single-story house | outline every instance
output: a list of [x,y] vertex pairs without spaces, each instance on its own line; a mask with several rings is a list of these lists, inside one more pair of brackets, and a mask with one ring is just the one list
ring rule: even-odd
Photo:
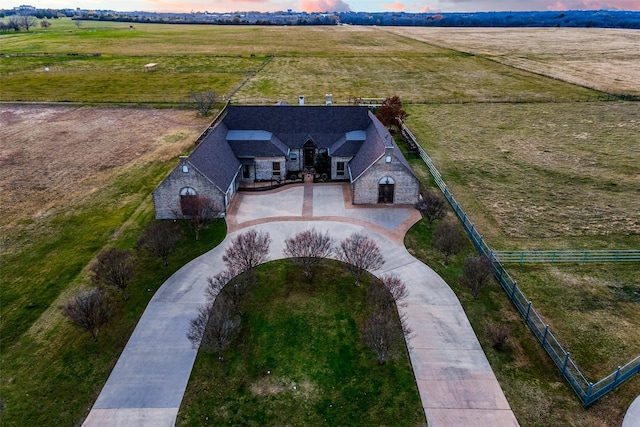
[[351,183],[354,204],[415,204],[418,200],[419,182],[388,131],[365,106],[296,106],[284,105],[262,106],[244,106],[228,105],[210,126],[201,141],[191,154],[180,158],[180,163],[156,189],[153,196],[157,219],[170,219],[181,216],[181,198],[196,195],[209,196],[224,212],[242,183],[264,180],[279,181],[290,175],[318,169],[321,161],[326,179],[347,181]]

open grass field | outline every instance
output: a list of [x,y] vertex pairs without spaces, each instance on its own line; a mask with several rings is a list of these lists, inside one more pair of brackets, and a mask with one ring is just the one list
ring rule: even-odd
[[[628,407],[640,392],[640,377],[635,377],[585,410],[561,375],[497,283],[493,283],[475,301],[468,289],[459,284],[463,259],[475,252],[469,240],[460,254],[453,256],[448,266],[444,264],[442,255],[430,245],[432,232],[423,220],[411,229],[404,240],[408,250],[426,263],[448,282],[459,298],[512,409],[521,426],[537,426],[616,427],[620,425]],[[608,275],[616,268],[604,267],[597,276],[589,266],[585,273],[606,281],[598,283],[593,280],[586,286],[580,281],[567,286],[567,276],[582,266],[562,268],[564,281],[546,281],[550,277],[544,277],[545,267],[525,271],[508,269],[521,285],[522,272],[542,279],[542,292],[534,294],[530,287],[522,286],[544,316],[550,313],[554,316],[558,314],[551,306],[560,311],[564,309],[570,313],[560,314],[562,322],[567,321],[568,325],[553,323],[551,327],[566,326],[557,331],[560,339],[571,344],[571,356],[578,360],[590,380],[600,379],[595,366],[607,358],[606,374],[610,372],[629,355],[637,355],[640,350],[637,345],[637,314],[627,312],[616,316],[614,309],[637,310],[637,297],[623,296],[616,292],[607,292],[605,283],[612,278]],[[507,326],[509,335],[505,346],[501,349],[494,348],[489,329],[497,324]],[[600,304],[600,310],[583,325],[572,313],[582,310],[587,317],[594,306],[588,304]],[[579,329],[570,332],[576,336],[567,335],[567,325]],[[634,277],[636,270],[627,269],[627,277]],[[412,163],[417,171],[421,171],[419,163]],[[535,299],[542,293],[546,302]],[[601,290],[594,299],[593,288]],[[562,301],[573,305],[563,308]],[[582,363],[589,362],[592,357],[595,363]],[[548,304],[553,297],[557,300]],[[610,324],[617,321],[617,327]],[[453,212],[448,214],[453,219]]]
[[367,299],[367,290],[373,277],[368,276],[360,287],[353,286],[353,279],[338,262],[327,260],[312,286],[304,277],[301,268],[286,260],[263,264],[258,270],[258,283],[251,290],[243,305],[241,331],[225,352],[225,360],[222,364],[214,353],[203,350],[199,352],[176,425],[182,426],[221,425],[334,425],[365,426],[378,425],[417,426],[424,425],[424,414],[404,341],[392,351],[395,356],[382,366],[378,365],[375,355],[362,342],[360,331],[372,308]]
[[[235,102],[296,102],[300,93],[311,103],[323,102],[325,93],[333,93],[335,103],[346,103],[350,97],[381,97],[397,95],[410,102],[408,123],[490,245],[499,249],[640,248],[639,103],[598,101],[609,97],[584,85],[613,93],[636,94],[627,79],[637,67],[635,33],[617,30],[500,30],[425,38],[419,30],[354,27],[220,27],[83,22],[79,29],[69,20],[55,20],[49,29],[26,33],[0,35],[0,101],[73,101],[83,103],[176,105],[190,92],[210,88],[225,96],[239,89]],[[193,111],[173,110],[22,106],[3,103],[0,108],[0,171],[2,228],[1,279],[2,340],[1,419],[3,425],[70,425],[82,422],[148,299],[166,272],[140,280],[137,303],[125,308],[124,326],[115,326],[96,347],[61,318],[59,308],[66,297],[85,281],[87,264],[108,243],[130,248],[153,214],[150,193],[208,123]],[[429,230],[418,224],[407,237],[407,246],[446,279],[459,295],[521,426],[617,426],[632,398],[640,393],[638,376],[585,411],[497,287],[485,294],[478,305],[457,283],[462,256],[448,268],[429,247]],[[591,381],[640,353],[638,327],[640,283],[637,266],[564,266],[508,267],[510,271]],[[485,328],[492,322],[507,322],[513,330],[507,352],[493,351]],[[494,40],[495,49],[474,57],[476,46]],[[534,69],[524,71],[533,65],[574,75],[577,79]],[[417,174],[429,185],[428,172],[412,159]],[[142,67],[149,62],[158,62],[156,73],[144,73]],[[585,70],[578,70],[562,58],[575,59]],[[185,260],[205,247],[184,253]],[[569,41],[554,43],[553,34]],[[211,245],[220,233],[212,230]]]
[[[593,100],[607,97],[602,93],[501,65],[489,60],[439,47],[373,27],[264,27],[194,26],[140,24],[133,27],[122,23],[84,22],[79,29],[66,20],[56,20],[49,29],[32,34],[16,34],[0,35],[4,57],[0,57],[0,101],[54,101],[162,104],[174,105],[185,99],[190,92],[212,89],[222,96],[230,96],[247,78],[254,76],[232,97],[235,102],[254,103],[296,102],[299,94],[305,94],[308,103],[322,103],[326,93],[333,93],[335,103],[346,103],[353,97],[384,97],[399,95],[406,102],[498,102],[507,101],[528,102]],[[144,64],[158,63],[155,73],[144,73]],[[54,56],[22,56],[45,54]]]
[[407,123],[437,165],[454,194],[459,198],[491,245],[497,249],[584,249],[597,247],[627,249],[640,247],[640,167],[640,104],[633,102],[604,102],[600,103],[577,103],[461,105],[412,105],[407,108],[409,115]]
[[[640,245],[640,176],[639,105],[635,103],[607,102],[533,105],[513,105],[507,104],[473,105],[410,106],[408,124],[431,156],[456,198],[465,209],[490,246],[496,249],[637,249]],[[531,300],[591,380],[598,380],[640,353],[640,335],[634,327],[621,327],[640,324],[639,300],[640,278],[637,264],[624,265],[536,266],[506,266],[527,296]],[[421,167],[417,160],[414,169]]]
[[438,46],[449,48],[486,58],[521,69],[610,93],[640,96],[640,81],[637,76],[640,75],[640,33],[636,31],[595,28],[584,29],[558,28],[426,28],[408,27],[394,28],[388,27],[388,31]]
[[193,245],[191,235],[185,235],[179,252],[165,270],[159,261],[144,258],[138,277],[131,287],[131,299],[125,304],[119,303],[117,320],[103,331],[96,345],[84,333],[72,327],[61,315],[61,306],[80,287],[87,284],[87,267],[97,253],[107,245],[132,248],[145,225],[154,218],[150,192],[174,165],[175,157],[186,150],[207,124],[192,111],[109,109],[105,108],[0,105],[0,135],[2,207],[2,245],[0,255],[1,360],[0,403],[2,425],[75,425],[86,415],[150,298],[172,271],[221,240],[225,231],[224,223],[218,224],[201,244]]

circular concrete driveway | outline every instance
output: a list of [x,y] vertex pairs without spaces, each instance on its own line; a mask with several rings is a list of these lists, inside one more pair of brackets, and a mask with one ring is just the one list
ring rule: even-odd
[[151,300],[85,422],[84,426],[173,426],[197,352],[186,337],[190,319],[194,318],[203,302],[207,279],[223,269],[222,255],[232,238],[248,228],[266,231],[271,237],[270,260],[281,259],[285,239],[305,229],[313,228],[330,234],[337,242],[356,231],[365,233],[375,240],[383,251],[386,264],[375,275],[391,273],[398,275],[405,283],[409,291],[405,307],[399,307],[413,331],[407,343],[419,391],[429,426],[518,426],[517,422],[458,300],[447,284],[434,272],[408,253],[401,242],[405,233],[420,217],[411,207],[351,207],[348,186],[332,184],[324,185],[306,184],[266,193],[238,194],[227,216],[229,234],[219,246],[187,264],[166,281]]

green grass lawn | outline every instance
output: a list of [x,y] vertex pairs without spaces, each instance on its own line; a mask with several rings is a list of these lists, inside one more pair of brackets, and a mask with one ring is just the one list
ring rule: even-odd
[[[469,240],[461,253],[451,258],[449,265],[444,265],[443,256],[431,246],[431,231],[424,220],[414,226],[406,235],[405,244],[409,252],[433,268],[451,287],[458,297],[513,411],[520,425],[524,427],[552,426],[557,427],[572,426],[591,427],[620,425],[628,407],[640,391],[640,377],[636,376],[611,393],[599,400],[587,409],[583,409],[579,401],[503,291],[496,282],[480,294],[479,300],[474,300],[469,290],[459,284],[464,257],[476,254]],[[593,317],[584,325],[578,323],[583,320],[571,315],[558,316],[525,288],[526,292],[544,317],[569,322],[556,331],[560,342],[572,344],[572,357],[577,359],[592,381],[599,380],[594,366],[606,360],[606,373],[612,372],[619,363],[627,363],[626,355],[637,355],[638,349],[631,344],[637,337],[636,329],[632,325],[636,317],[635,313],[626,312],[626,320],[620,315],[601,309],[598,313],[602,321],[596,322]],[[578,288],[565,293],[565,284],[561,282],[545,282],[546,292],[557,297],[551,302],[555,310],[564,310],[568,312],[585,311],[584,300],[593,303],[592,295],[586,295],[582,301],[582,293]],[[495,349],[489,331],[492,325],[505,325],[509,331],[507,343],[503,349]],[[612,300],[623,300],[620,296],[604,295],[601,304],[611,304]],[[523,276],[519,271],[514,271],[519,284]],[[541,273],[539,268],[529,274],[534,278]],[[625,302],[627,309],[634,310],[628,298]],[[618,325],[612,328],[612,322],[618,320]],[[567,328],[579,328],[568,333]],[[579,305],[564,306],[565,302]],[[627,272],[637,271],[629,268]]]
[[200,349],[176,425],[363,425],[423,425],[425,418],[404,341],[398,346],[395,357],[380,367],[373,352],[364,346],[358,329],[372,309],[365,296],[372,276],[361,287],[355,287],[351,276],[345,273],[340,263],[326,260],[313,286],[305,280],[300,268],[285,260],[262,265],[258,271],[258,282],[243,305],[241,331],[225,353],[225,362],[218,361],[217,354]]
[[[246,77],[251,79],[232,99],[236,102],[250,103],[295,102],[299,94],[305,94],[308,103],[323,103],[325,94],[332,93],[336,103],[346,103],[353,97],[386,97],[398,95],[405,101],[435,103],[501,102],[508,101],[531,102],[568,101],[604,98],[602,93],[505,66],[485,59],[435,46],[371,27],[239,27],[229,26],[137,24],[131,29],[128,24],[86,21],[78,28],[63,19],[52,21],[52,27],[31,32],[0,35],[4,57],[0,57],[0,101],[56,101],[60,102],[174,104],[183,100],[192,92],[212,89],[222,96],[231,94]],[[143,73],[144,64],[158,63],[155,73]],[[275,59],[253,76],[272,54]],[[45,54],[54,56],[18,56]]]
[[[453,257],[448,265],[444,265],[443,256],[431,246],[431,231],[424,220],[413,226],[404,239],[408,251],[428,265],[444,278],[458,296],[520,425],[525,426],[584,426],[617,425],[621,422],[626,410],[640,390],[640,377],[635,377],[585,410],[508,298],[496,281],[482,293],[478,301],[474,300],[470,292],[459,284],[464,257],[477,254],[469,240],[461,253]],[[636,264],[617,264],[613,265],[585,264],[587,265],[522,266],[506,265],[508,270],[565,347],[590,381],[595,382],[638,355],[640,344],[635,326],[639,322],[638,299],[640,287]],[[425,187],[435,186],[422,159],[405,152],[413,168]],[[489,331],[492,325],[506,325],[510,331],[505,349],[495,349]],[[483,211],[466,208],[470,198],[453,193],[475,222],[474,213]],[[591,243],[599,240],[592,237]],[[450,210],[449,217],[455,218]],[[456,170],[453,164],[450,171]]]
[[[117,314],[115,320],[102,330],[97,343],[92,342],[87,333],[71,325],[61,314],[61,306],[80,287],[87,283],[87,265],[104,246],[110,244],[126,248],[133,248],[139,234],[154,216],[149,194],[159,178],[165,174],[173,162],[146,165],[129,171],[70,212],[63,212],[40,224],[37,233],[26,231],[11,242],[12,253],[1,254],[2,274],[2,338],[0,400],[2,426],[43,425],[74,425],[82,421],[90,409],[148,302],[160,285],[175,271],[191,259],[216,246],[225,237],[226,229],[224,221],[218,221],[203,233],[199,242],[195,242],[192,233],[184,229],[178,251],[170,258],[170,266],[165,268],[160,260],[139,253],[136,280],[128,287],[129,301],[123,302],[118,292],[114,292]],[[123,203],[112,203],[116,198]]]

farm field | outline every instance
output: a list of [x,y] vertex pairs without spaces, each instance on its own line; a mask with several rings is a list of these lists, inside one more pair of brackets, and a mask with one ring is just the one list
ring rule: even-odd
[[[585,87],[608,81],[596,71],[606,66],[596,47],[611,42],[615,75],[609,93],[637,94],[624,77],[635,70],[634,32],[563,29],[559,34],[541,29],[499,30],[433,39],[418,34],[420,29],[392,29],[357,27],[214,27],[83,22],[80,29],[67,19],[30,34],[0,35],[0,101],[75,101],[74,106],[0,104],[0,176],[2,228],[2,401],[0,407],[10,408],[22,389],[34,390],[21,407],[23,415],[51,396],[54,383],[41,388],[36,382],[64,381],[64,392],[54,404],[62,405],[58,426],[80,422],[102,386],[98,374],[74,404],[64,403],[74,389],[74,379],[59,362],[72,357],[52,342],[74,332],[61,317],[59,306],[86,279],[86,266],[105,244],[123,239],[130,244],[152,216],[150,193],[212,119],[198,117],[194,110],[80,107],[81,103],[168,106],[179,105],[189,92],[211,88],[236,102],[269,103],[281,100],[296,104],[299,93],[305,95],[308,103],[323,103],[325,93],[334,93],[334,103],[346,103],[350,97],[401,96],[410,115],[408,123],[490,245],[498,249],[636,249],[640,247],[639,103],[612,101],[609,95]],[[618,425],[630,401],[640,392],[640,378],[634,378],[585,412],[566,385],[498,289],[491,290],[480,306],[457,283],[461,259],[449,269],[443,266],[437,253],[422,248],[429,232],[417,226],[407,242],[447,280],[460,296],[521,426]],[[596,380],[640,353],[637,332],[640,285],[636,266],[557,266],[507,267],[590,379]],[[591,82],[563,83],[563,76],[520,70],[502,63],[536,47],[528,40],[545,39],[546,63],[571,75],[574,69],[560,58],[579,54],[580,39],[598,61]],[[485,330],[488,322],[507,321],[513,328],[512,350],[506,354],[493,350]],[[501,39],[487,59],[469,54],[475,45]],[[552,34],[574,40],[572,51],[559,51]],[[32,361],[31,356],[42,359],[29,370],[12,360]],[[410,160],[427,186],[428,175],[414,158]],[[143,73],[142,67],[149,62],[159,63],[156,73]],[[597,46],[584,42],[593,34],[603,37]],[[53,53],[59,56],[20,56],[16,53]],[[110,349],[110,363],[115,363],[118,350]],[[122,346],[127,338],[113,339]],[[35,382],[24,384],[32,373]],[[87,337],[68,337],[79,342]]]
[[640,73],[640,32],[614,29],[591,28],[578,30],[567,28],[432,28],[402,27],[386,29],[391,32],[438,46],[449,48],[486,58],[521,69],[610,93],[640,96],[640,82],[637,77]]
[[[297,102],[298,94],[304,94],[308,103],[323,103],[327,93],[333,93],[335,103],[344,104],[354,97],[386,97],[398,95],[406,102],[426,103],[457,102],[530,102],[591,100],[607,98],[603,93],[500,65],[485,59],[439,47],[373,27],[264,27],[194,26],[139,24],[134,27],[121,23],[86,22],[78,29],[66,19],[28,37],[17,34],[1,35],[3,55],[0,60],[0,101],[61,101],[70,102],[179,105],[191,92],[212,89],[221,96],[245,103]],[[157,63],[156,72],[144,73],[146,63]]]
[[[640,219],[636,213],[640,210],[640,146],[637,137],[640,133],[639,108],[637,103],[606,102],[512,106],[508,104],[471,105],[409,106],[408,124],[433,159],[447,184],[493,249],[637,249],[640,245]],[[527,296],[546,319],[583,370],[598,380],[640,353],[640,336],[634,328],[619,328],[620,324],[640,324],[639,300],[640,282],[637,265],[588,265],[520,266],[507,264],[507,267]],[[589,336],[589,345],[584,345],[584,337]]]

